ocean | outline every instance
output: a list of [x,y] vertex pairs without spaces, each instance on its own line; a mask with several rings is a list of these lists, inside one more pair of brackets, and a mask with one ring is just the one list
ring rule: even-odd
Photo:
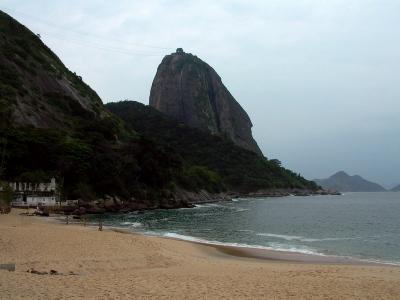
[[257,198],[235,199],[231,202],[224,202],[199,205],[195,208],[185,209],[147,211],[143,213],[113,214],[102,216],[104,225],[123,228],[147,235],[168,237],[213,244],[296,252],[299,253],[352,258],[400,265],[400,193],[384,192],[380,193],[346,193],[340,196],[325,196],[266,198]]

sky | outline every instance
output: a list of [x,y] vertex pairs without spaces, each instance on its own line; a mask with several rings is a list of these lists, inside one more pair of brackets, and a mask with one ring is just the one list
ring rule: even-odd
[[104,102],[128,99],[148,104],[150,89],[158,65],[164,56],[179,47],[198,56],[212,66],[222,78],[223,82],[249,115],[253,124],[253,134],[265,156],[281,160],[284,166],[310,179],[327,177],[340,170],[359,175],[385,185],[400,184],[400,86],[399,81],[400,59],[400,1],[396,0],[203,0],[196,1],[156,0],[137,1],[133,0],[106,1],[102,0],[56,0],[0,0],[0,8],[41,36],[43,41],[58,55],[68,68],[80,75],[97,92]]

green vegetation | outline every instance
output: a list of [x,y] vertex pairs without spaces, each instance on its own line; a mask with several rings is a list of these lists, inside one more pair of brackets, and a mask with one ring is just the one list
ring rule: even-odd
[[0,186],[2,191],[0,194],[0,201],[1,201],[7,205],[10,205],[14,198],[14,193],[12,189],[7,183],[3,182],[0,181]]
[[[11,115],[12,113],[11,108],[9,104],[5,99],[4,101],[0,95],[0,129],[3,128],[9,128],[7,127],[11,126]],[[2,91],[0,86],[0,93]],[[0,83],[1,85],[1,80]]]
[[210,170],[204,166],[191,166],[186,168],[185,168],[183,173],[179,180],[179,184],[185,187],[186,189],[194,191],[198,191],[202,189],[206,190],[212,193],[216,193],[220,192],[225,189],[221,177],[217,173]]
[[[132,101],[123,102],[106,104],[107,108],[128,123],[134,130],[150,139],[155,143],[162,146],[181,157],[185,166],[183,183],[188,187],[195,188],[206,185],[210,191],[220,191],[225,189],[244,192],[254,191],[259,189],[282,188],[317,189],[316,184],[282,167],[278,160],[269,160],[254,153],[243,149],[235,145],[228,139],[222,136],[214,135],[178,123],[166,117],[151,107]],[[207,177],[207,184],[203,181]]]
[[63,183],[63,196],[71,199],[76,198],[93,199],[109,194],[119,196],[124,199],[145,197],[155,199],[171,197],[177,186],[193,191],[204,189],[213,193],[229,190],[231,191],[246,192],[269,188],[317,188],[313,183],[281,167],[279,161],[266,159],[236,146],[227,139],[185,126],[167,118],[151,108],[135,102],[121,102],[106,105],[109,109],[117,114],[132,127],[131,134],[120,138],[115,138],[124,126],[124,133],[129,131],[126,125],[116,117],[80,122],[77,130],[72,133],[54,129],[41,129],[29,127],[8,128],[0,130],[0,149],[6,149],[4,157],[4,178],[10,180],[33,181],[46,181],[53,176]]
[[[78,116],[88,118],[88,113],[97,114],[104,113],[101,100],[96,93],[88,85],[83,82],[81,77],[67,69],[58,57],[43,43],[39,37],[24,26],[0,10],[0,100],[6,101],[10,105],[14,105],[18,102],[22,101],[31,106],[44,110],[49,105],[59,109],[60,112],[69,116],[78,112]],[[75,99],[71,99],[71,87],[76,90],[75,94],[78,94],[85,99],[88,107],[84,107]],[[67,85],[71,86],[67,89],[62,87]],[[72,126],[66,122],[65,126]],[[28,96],[29,100],[25,98]]]
[[[128,199],[139,194],[141,189],[148,189],[156,194],[169,186],[180,166],[179,162],[172,155],[161,150],[151,142],[142,138],[132,138],[127,142],[116,142],[108,137],[113,136],[112,131],[108,132],[104,131],[104,127],[92,125],[73,135],[66,135],[63,131],[49,129],[23,128],[16,128],[0,131],[0,135],[4,137],[0,144],[0,150],[7,141],[7,149],[5,153],[4,178],[9,180],[38,181],[54,177],[63,182],[63,192],[65,197],[90,199],[108,194],[115,195]],[[93,128],[100,128],[94,131]]]
[[5,182],[0,181],[0,213],[7,213],[11,211],[11,202],[13,201],[14,197],[14,193],[11,187]]
[[[171,200],[177,187],[192,191],[206,190],[212,193],[227,191],[246,192],[269,188],[316,188],[315,184],[283,168],[277,160],[270,160],[236,146],[225,137],[214,135],[182,125],[165,117],[153,109],[134,102],[113,103],[104,107],[96,92],[83,82],[81,77],[68,70],[59,59],[36,35],[0,10],[0,178],[5,181],[24,181],[34,182],[47,181],[52,177],[56,177],[62,197],[69,199],[80,198],[90,200],[107,195],[115,195],[125,200],[133,198],[149,200],[151,205],[159,200]],[[201,63],[196,57],[190,57],[196,62]]]

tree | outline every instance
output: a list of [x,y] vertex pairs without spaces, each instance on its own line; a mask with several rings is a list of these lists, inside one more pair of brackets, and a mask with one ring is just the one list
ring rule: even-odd
[[4,182],[0,182],[0,191],[1,189],[0,196],[0,212],[2,213],[4,212],[8,213],[11,209],[11,202],[13,201],[14,197],[14,192],[10,185]]
[[3,194],[1,198],[2,198],[5,203],[10,205],[11,203],[14,199],[14,192],[10,185],[6,183],[3,182],[2,185],[3,190]]
[[4,165],[5,161],[6,149],[7,145],[7,141],[6,139],[2,139],[1,141],[0,139],[0,146],[1,144],[0,151],[0,179],[1,179],[3,175],[5,170]]

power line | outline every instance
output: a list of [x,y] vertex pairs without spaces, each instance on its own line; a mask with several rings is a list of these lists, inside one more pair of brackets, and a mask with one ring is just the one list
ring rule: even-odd
[[163,56],[161,55],[163,54],[159,54],[152,52],[144,53],[140,53],[132,52],[130,49],[117,47],[107,46],[99,44],[95,44],[88,41],[78,39],[74,38],[73,39],[67,38],[63,38],[53,34],[49,33],[45,34],[42,34],[41,37],[42,38],[50,37],[50,39],[56,39],[64,42],[71,43],[81,46],[88,47],[100,50],[131,56],[155,57]]
[[[66,28],[57,24],[55,24],[46,20],[41,19],[31,15],[3,6],[2,7],[3,10],[8,10],[25,17],[33,20],[37,22],[45,24],[50,26],[53,28],[57,28],[60,30],[72,33],[79,35],[90,37],[97,39],[104,40],[104,37],[102,37],[98,35],[90,33],[78,31],[70,28]],[[107,37],[108,40],[116,42],[125,44],[126,45],[130,45],[134,47],[140,47],[154,49],[162,49],[164,50],[169,49],[173,49],[170,47],[164,47],[153,45],[137,43],[128,42],[113,38],[112,39],[108,38]]]

